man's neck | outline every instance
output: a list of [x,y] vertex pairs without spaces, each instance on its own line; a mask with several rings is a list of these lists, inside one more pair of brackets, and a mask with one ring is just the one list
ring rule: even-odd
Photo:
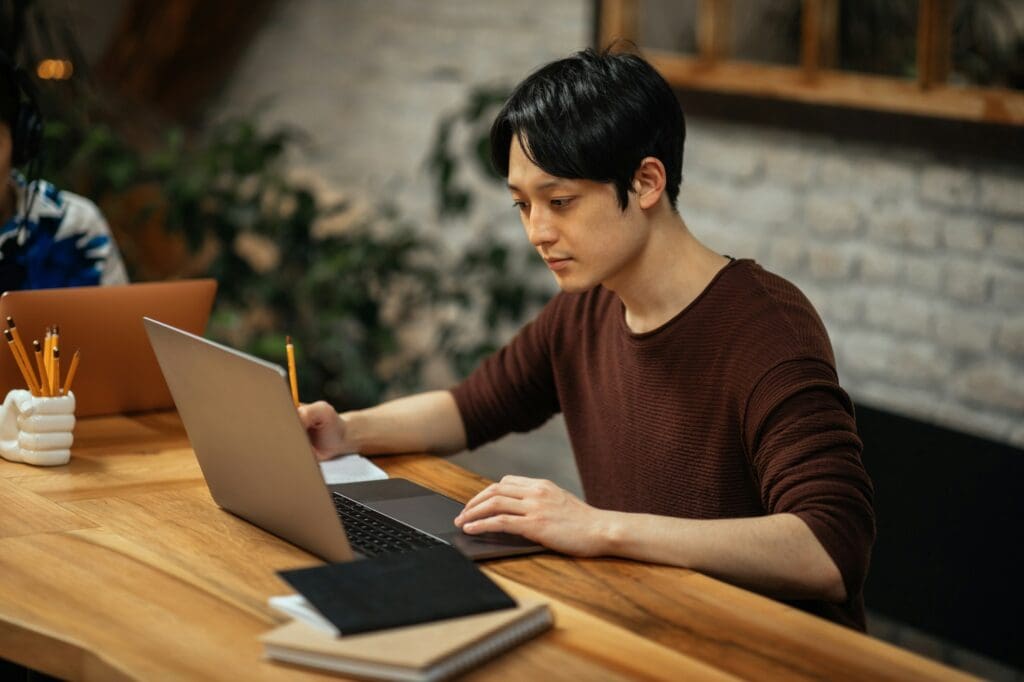
[[729,261],[700,243],[690,232],[679,214],[670,211],[652,226],[651,236],[640,258],[629,273],[623,273],[618,282],[605,284],[623,300],[626,311],[626,323],[633,332],[641,333],[658,328],[693,302],[707,287],[717,274]]

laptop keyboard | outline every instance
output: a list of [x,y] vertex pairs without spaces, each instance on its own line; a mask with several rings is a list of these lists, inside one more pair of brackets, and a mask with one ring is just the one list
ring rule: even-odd
[[428,534],[405,525],[386,516],[361,503],[335,492],[333,496],[335,507],[343,523],[352,548],[368,558],[382,554],[408,552],[422,548],[446,543]]

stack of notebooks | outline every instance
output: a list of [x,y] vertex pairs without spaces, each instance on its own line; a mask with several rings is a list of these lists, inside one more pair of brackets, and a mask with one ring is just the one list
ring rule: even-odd
[[270,599],[271,605],[295,618],[261,637],[267,658],[366,678],[404,680],[441,680],[460,674],[549,629],[554,624],[547,603],[537,600],[521,600],[518,604],[473,564],[450,546],[437,546],[420,551],[279,573],[300,594]]

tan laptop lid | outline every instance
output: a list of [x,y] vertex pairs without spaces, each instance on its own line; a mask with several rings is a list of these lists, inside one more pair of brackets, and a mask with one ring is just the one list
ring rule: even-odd
[[[32,339],[44,340],[46,326],[60,325],[60,349],[64,376],[75,349],[81,350],[81,358],[72,389],[76,397],[76,416],[81,417],[172,408],[174,403],[149,342],[142,320],[144,316],[156,318],[195,334],[203,334],[211,311],[217,286],[213,278],[99,287],[82,287],[6,292],[0,298],[0,327],[6,328],[5,317],[13,317],[23,342],[30,354]],[[0,347],[0,400],[11,388],[26,388],[25,383],[9,349]]]

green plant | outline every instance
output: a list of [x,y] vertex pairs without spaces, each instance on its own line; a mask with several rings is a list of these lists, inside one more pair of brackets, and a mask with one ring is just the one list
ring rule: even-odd
[[[464,376],[487,354],[499,346],[511,325],[550,294],[547,282],[531,273],[532,250],[509,247],[492,226],[479,227],[465,252],[451,256],[437,240],[404,220],[395,207],[375,200],[376,209],[368,209],[326,190],[316,177],[296,172],[283,162],[288,149],[302,142],[302,134],[284,129],[262,131],[254,120],[230,119],[193,138],[177,127],[166,132],[158,143],[145,150],[136,149],[108,126],[79,127],[68,121],[48,124],[47,143],[57,151],[44,173],[58,183],[92,197],[109,216],[135,280],[180,276],[213,276],[220,284],[209,335],[272,361],[283,362],[285,334],[295,339],[300,390],[304,400],[323,397],[342,408],[370,405],[389,395],[422,387],[427,362],[444,356],[453,377]],[[455,149],[446,133],[456,123],[448,116],[441,122],[434,154],[452,170],[438,186],[450,195],[458,192],[455,172],[467,165],[467,150]],[[480,127],[499,95],[476,96],[453,117]],[[488,170],[485,135],[470,136],[469,163]],[[446,220],[468,215],[471,198],[443,212]],[[411,349],[407,340],[417,329],[430,338]]]
[[442,220],[472,221],[473,238],[463,253],[457,267],[460,272],[473,273],[474,287],[482,292],[485,303],[479,312],[490,334],[469,345],[449,349],[458,374],[467,374],[482,356],[494,351],[501,339],[493,331],[508,323],[521,321],[529,310],[540,305],[552,295],[551,280],[540,266],[540,261],[526,240],[517,235],[515,240],[505,239],[502,233],[507,226],[480,215],[478,204],[481,183],[504,188],[505,180],[491,167],[489,129],[495,115],[509,95],[509,88],[500,86],[480,86],[470,91],[464,104],[440,119],[434,143],[428,155],[427,165],[434,183],[437,215]]

